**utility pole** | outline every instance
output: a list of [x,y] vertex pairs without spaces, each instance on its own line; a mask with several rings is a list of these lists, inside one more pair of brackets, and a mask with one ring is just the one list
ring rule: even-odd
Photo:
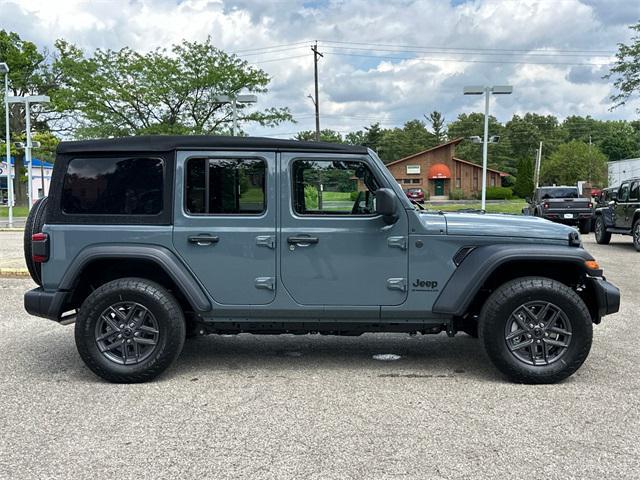
[[543,144],[541,140],[540,143],[539,148],[537,151],[535,166],[534,178],[535,180],[535,188],[539,187],[540,172],[541,164],[542,146]]
[[318,51],[317,40],[311,48],[314,55],[314,72],[315,94],[315,98],[314,102],[315,108],[316,135],[316,141],[320,141],[320,130],[319,109],[318,86],[318,57],[323,57],[323,54]]

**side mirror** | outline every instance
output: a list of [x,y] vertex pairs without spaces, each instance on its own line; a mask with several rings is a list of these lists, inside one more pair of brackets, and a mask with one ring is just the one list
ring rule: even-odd
[[616,202],[615,200],[612,200],[608,202],[608,205],[611,206],[615,206]]
[[376,213],[383,216],[384,222],[390,225],[396,222],[398,218],[396,214],[397,203],[396,200],[396,196],[392,189],[385,188],[380,188],[375,192],[376,208]]

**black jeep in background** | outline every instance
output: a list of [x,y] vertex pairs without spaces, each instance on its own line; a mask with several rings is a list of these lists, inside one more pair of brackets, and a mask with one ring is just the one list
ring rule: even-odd
[[595,213],[596,222],[595,227],[595,237],[598,244],[609,244],[612,234],[632,235],[633,239],[633,244],[637,251],[640,251],[640,178],[634,178],[625,181],[621,184],[616,194],[610,196],[611,200],[605,204],[603,202],[599,203]]
[[523,214],[541,217],[556,222],[579,227],[579,231],[584,234],[589,233],[591,229],[591,219],[593,215],[593,205],[590,199],[581,197],[577,187],[567,186],[558,186],[556,187],[540,187],[535,190],[534,195],[532,199],[527,199],[529,205],[523,209]]

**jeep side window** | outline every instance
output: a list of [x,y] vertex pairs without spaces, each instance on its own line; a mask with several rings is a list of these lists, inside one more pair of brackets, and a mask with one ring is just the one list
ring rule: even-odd
[[198,215],[234,214],[241,215],[258,215],[264,213],[266,205],[265,194],[265,185],[266,163],[261,159],[251,159],[189,158],[186,163],[185,172],[185,209],[187,213]]
[[375,215],[375,192],[380,186],[368,166],[364,162],[354,161],[317,161],[295,160],[292,167],[293,185],[293,206],[296,213],[302,215]]
[[61,198],[62,210],[65,214],[119,215],[157,215],[163,211],[163,191],[164,163],[162,159],[137,157],[135,158],[75,158],[70,161],[64,178]]
[[639,197],[640,197],[639,193],[640,189],[640,181],[635,181],[632,186],[629,195],[629,200],[632,201],[638,201]]
[[629,191],[629,183],[625,183],[621,185],[618,196],[618,200],[621,202],[625,202],[628,201]]

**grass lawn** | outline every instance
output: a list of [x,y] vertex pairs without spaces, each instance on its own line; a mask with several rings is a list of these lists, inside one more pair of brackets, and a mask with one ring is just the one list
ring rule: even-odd
[[322,194],[323,201],[347,201],[351,202],[351,192],[334,192],[324,191]]
[[[487,213],[521,214],[526,204],[525,200],[521,199],[516,200],[509,200],[498,203],[486,203],[486,209]],[[428,202],[425,202],[424,207],[429,210],[453,211],[467,209],[480,209],[481,205],[480,202],[476,203],[468,203],[464,204],[448,203],[444,204],[438,203],[432,204]]]
[[[24,206],[15,206],[13,209],[13,216],[16,217],[26,217],[28,214],[28,207]],[[8,208],[5,206],[1,206],[0,209],[0,218],[7,218],[8,216]]]
[[263,202],[263,193],[261,188],[255,187],[251,187],[246,192],[241,195],[241,199],[243,202],[254,203],[259,203]]

